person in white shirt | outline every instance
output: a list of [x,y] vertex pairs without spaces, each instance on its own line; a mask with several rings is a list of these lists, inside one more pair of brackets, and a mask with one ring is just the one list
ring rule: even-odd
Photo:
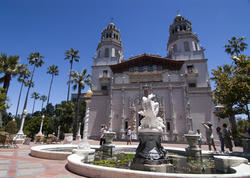
[[202,140],[202,135],[199,129],[197,129],[197,135],[199,135],[198,141],[198,145],[200,149],[201,148]]
[[215,146],[213,134],[212,129],[212,123],[208,121],[206,124],[205,122],[201,124],[205,127],[206,131],[206,139],[208,146],[209,151],[211,151],[211,145],[213,146],[214,150],[215,151],[216,151],[216,147]]

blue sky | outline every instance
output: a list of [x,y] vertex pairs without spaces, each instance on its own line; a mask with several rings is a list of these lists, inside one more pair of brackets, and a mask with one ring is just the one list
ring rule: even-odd
[[[64,60],[64,51],[71,48],[79,49],[80,63],[73,63],[73,69],[80,71],[86,67],[91,74],[92,58],[96,52],[96,48],[100,40],[100,35],[103,29],[110,23],[110,19],[113,18],[116,25],[121,32],[122,43],[124,48],[125,59],[142,53],[157,54],[162,56],[166,56],[166,47],[169,35],[169,26],[173,21],[177,14],[177,10],[186,18],[191,21],[193,27],[193,31],[197,33],[200,40],[200,44],[206,49],[205,56],[208,60],[208,67],[210,72],[218,65],[230,63],[229,57],[224,51],[224,46],[228,39],[234,36],[238,37],[245,36],[247,44],[250,44],[250,0],[212,0],[208,1],[188,0],[127,0],[125,1],[119,0],[12,0],[0,1],[0,51],[9,55],[20,55],[21,63],[26,64],[28,55],[32,52],[39,51],[45,58],[45,63],[42,68],[37,69],[34,77],[35,83],[35,87],[31,89],[30,94],[35,91],[41,94],[47,95],[51,76],[46,73],[48,66],[54,64],[59,66],[59,76],[55,77],[50,100],[54,104],[60,103],[62,100],[66,100],[67,92],[67,86],[66,82],[68,78],[69,66],[68,61]],[[10,107],[9,112],[15,113],[20,86],[15,77],[11,82],[11,86],[8,93]],[[29,97],[27,109],[31,113],[33,100]],[[20,113],[23,106],[26,89],[23,91],[19,113]],[[41,109],[41,102],[37,100],[35,110]],[[249,48],[245,53],[249,55]]]

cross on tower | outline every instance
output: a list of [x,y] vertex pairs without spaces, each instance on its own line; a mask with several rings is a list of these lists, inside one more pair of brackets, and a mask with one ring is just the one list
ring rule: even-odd
[[110,23],[113,23],[114,19],[115,18],[111,17]]
[[180,14],[180,10],[178,9],[176,11],[178,16]]

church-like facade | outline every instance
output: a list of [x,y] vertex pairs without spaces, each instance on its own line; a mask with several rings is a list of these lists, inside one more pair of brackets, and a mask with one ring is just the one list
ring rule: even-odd
[[125,139],[126,129],[131,126],[133,134],[133,139],[137,139],[137,129],[142,118],[137,112],[143,109],[141,103],[142,97],[152,93],[156,95],[155,99],[159,104],[160,107],[158,115],[163,118],[165,126],[163,140],[170,141],[183,141],[183,135],[191,131],[195,132],[198,128],[205,134],[201,124],[203,122],[209,121],[213,123],[215,129],[217,125],[217,120],[214,114],[214,105],[212,101],[212,95],[208,73],[207,60],[204,56],[204,49],[199,44],[199,40],[197,35],[192,32],[192,23],[180,15],[177,15],[174,20],[169,29],[169,38],[167,46],[167,57],[162,57],[158,55],[146,54],[141,54],[125,60],[123,54],[124,53],[121,39],[120,32],[112,22],[105,28],[101,34],[101,40],[97,47],[97,55],[93,57],[92,76],[92,90],[93,94],[90,105],[90,113],[88,135],[91,138],[98,138],[101,124],[107,125],[109,130],[117,133],[117,139]]

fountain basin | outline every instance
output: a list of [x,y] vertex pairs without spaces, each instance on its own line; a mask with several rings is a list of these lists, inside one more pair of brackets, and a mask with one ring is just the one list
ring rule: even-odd
[[234,166],[237,166],[243,163],[248,164],[248,160],[245,158],[233,156],[214,156],[215,160],[215,165],[217,169],[225,173],[227,173],[230,168]]
[[237,166],[231,168],[237,172],[230,174],[184,174],[168,173],[164,173],[150,172],[133,170],[114,168],[99,166],[88,164],[82,162],[82,157],[79,156],[75,154],[73,154],[67,157],[68,162],[67,166],[69,170],[80,175],[88,177],[112,178],[117,178],[115,177],[124,178],[132,177],[135,178],[151,178],[155,177],[160,178],[191,178],[196,178],[200,177],[204,178],[213,178],[217,177],[224,178],[245,178],[250,177],[250,166],[246,164],[241,164]]
[[57,144],[59,145],[53,144],[55,145],[44,145],[31,147],[31,153],[30,151],[31,156],[37,157],[40,158],[48,159],[59,160],[65,160],[68,156],[72,154],[72,150],[77,148],[77,145],[67,144],[61,145]]
[[[68,144],[66,145],[58,145],[55,144],[51,145],[47,145],[35,146],[31,148],[31,155],[37,157],[47,159],[54,159],[63,160],[68,159],[68,167],[71,171],[84,176],[91,177],[99,177],[104,178],[108,177],[108,178],[112,177],[127,178],[128,176],[139,177],[151,178],[154,177],[177,177],[181,178],[198,177],[212,178],[213,177],[227,178],[246,177],[244,178],[250,177],[250,165],[244,164],[238,163],[240,164],[233,164],[231,168],[237,172],[230,174],[185,174],[177,173],[179,174],[173,173],[161,173],[142,171],[124,169],[114,168],[99,166],[83,163],[84,158],[76,154],[72,154],[72,150],[77,148],[77,145]],[[130,153],[135,151],[137,146],[117,145],[116,148],[117,150]],[[186,149],[180,148],[168,148],[167,151],[177,153],[184,155]],[[211,155],[211,152],[205,151],[201,153],[205,156]],[[234,158],[229,156],[222,156],[223,158],[228,159],[234,160]],[[99,145],[93,146],[90,147],[96,149],[100,147]],[[244,160],[243,163],[247,163]],[[237,159],[240,157],[236,157]]]

